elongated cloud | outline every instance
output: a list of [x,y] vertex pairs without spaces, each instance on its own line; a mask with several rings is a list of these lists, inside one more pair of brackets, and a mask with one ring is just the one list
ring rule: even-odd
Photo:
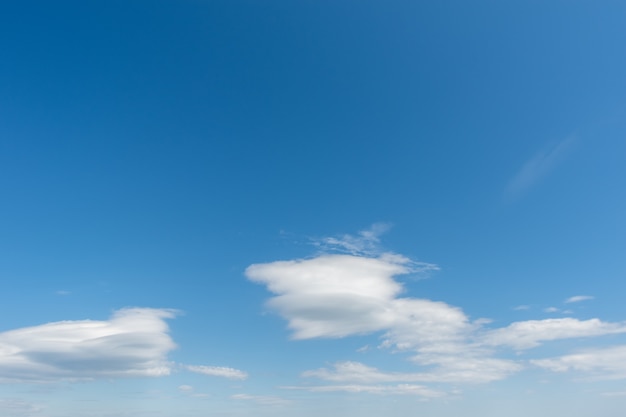
[[149,377],[167,375],[171,372],[171,364],[167,360],[167,354],[176,347],[168,333],[169,329],[165,319],[173,318],[175,314],[174,310],[140,308],[130,308],[116,311],[109,320],[103,321],[86,320],[57,322],[0,333],[0,382],[73,380],[120,377]]
[[244,380],[248,378],[248,374],[245,372],[237,369],[226,367],[211,366],[193,365],[183,365],[183,368],[191,372],[211,376],[223,377],[228,379],[239,380]]
[[575,303],[594,299],[594,297],[593,296],[583,295],[579,295],[577,296],[573,296],[565,300],[565,303]]
[[602,348],[590,349],[572,354],[554,358],[534,360],[530,361],[535,365],[556,372],[576,371],[582,373],[590,375],[597,379],[626,379],[626,345],[620,345],[607,348]]
[[405,373],[407,372],[385,372],[358,362],[339,362],[334,364],[333,369],[323,368],[315,370],[305,371],[301,376],[309,378],[316,378],[333,382],[349,382],[363,384],[370,384],[408,382],[420,382],[424,383],[445,382],[456,383],[460,382],[473,383],[483,383],[503,379],[512,373],[521,370],[521,366],[513,361],[491,358],[468,358],[461,355],[457,357],[448,355],[446,359],[440,358],[438,368],[434,371]]
[[501,345],[510,346],[517,349],[527,349],[539,346],[542,342],[563,339],[574,338],[593,337],[611,334],[626,333],[626,323],[607,323],[597,319],[591,319],[582,321],[574,318],[562,318],[558,319],[534,320],[520,322],[516,322],[504,328],[494,330],[488,333],[484,341],[487,345]]

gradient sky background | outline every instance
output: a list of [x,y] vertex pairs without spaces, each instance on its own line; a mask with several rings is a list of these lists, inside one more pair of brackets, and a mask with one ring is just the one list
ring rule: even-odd
[[2,417],[378,416],[382,415],[622,417],[626,404],[626,6],[623,1],[371,1],[110,0],[104,1],[5,1],[0,8],[0,410]]

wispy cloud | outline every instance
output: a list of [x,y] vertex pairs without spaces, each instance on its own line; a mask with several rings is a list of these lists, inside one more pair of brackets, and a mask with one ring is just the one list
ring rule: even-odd
[[368,229],[358,232],[356,236],[347,234],[336,236],[312,239],[313,244],[326,252],[333,252],[346,253],[354,255],[374,255],[380,253],[380,236],[387,232],[391,228],[391,224],[387,223],[375,223]]
[[0,399],[0,415],[4,416],[15,417],[28,417],[39,416],[42,408],[30,402],[25,401],[20,399]]
[[255,403],[255,404],[267,406],[281,406],[285,405],[290,404],[290,401],[279,397],[273,396],[264,396],[252,395],[242,393],[238,394],[234,394],[229,398],[236,400],[250,401]]
[[57,322],[0,333],[0,382],[32,382],[62,380],[79,380],[101,378],[138,377],[169,375],[172,365],[167,359],[167,353],[177,347],[168,334],[169,329],[165,319],[173,318],[177,312],[172,310],[141,308],[129,308],[116,311],[110,319],[105,321],[86,320]]
[[605,397],[622,397],[626,396],[626,391],[615,391],[611,392],[604,392],[599,395],[601,395]]
[[593,296],[583,295],[579,295],[577,296],[573,296],[569,298],[564,301],[566,303],[575,303],[583,301],[595,299],[594,298]]
[[180,385],[178,388],[179,391],[187,396],[195,398],[208,398],[210,394],[195,392],[195,388],[193,386],[187,385]]
[[287,386],[281,388],[288,389],[305,390],[311,392],[338,392],[361,393],[384,395],[413,395],[425,398],[438,398],[446,395],[445,392],[434,390],[422,385],[407,384],[387,385],[373,385],[351,384],[345,385],[328,385],[301,387],[295,386]]
[[244,380],[248,378],[248,374],[245,372],[237,369],[226,367],[211,366],[195,365],[182,365],[182,368],[188,371],[204,375],[211,376],[221,377],[229,379],[238,380]]
[[553,170],[556,165],[560,162],[572,147],[576,140],[574,136],[565,139],[555,144],[550,144],[535,154],[531,159],[527,161],[508,183],[504,192],[504,197],[508,200],[513,200],[519,198]]

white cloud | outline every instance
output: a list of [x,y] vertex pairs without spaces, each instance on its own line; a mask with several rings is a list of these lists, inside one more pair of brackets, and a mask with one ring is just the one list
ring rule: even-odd
[[294,331],[293,338],[298,339],[306,339],[320,337],[342,337],[350,335],[368,333],[388,328],[394,319],[394,314],[389,308],[389,302],[402,291],[402,286],[392,279],[393,275],[409,273],[409,259],[395,255],[388,255],[377,258],[370,258],[347,255],[324,255],[313,259],[277,262],[253,265],[247,268],[246,275],[250,280],[267,285],[269,290],[278,295],[269,301],[269,305],[289,320],[289,327]]
[[259,405],[272,406],[279,406],[286,405],[290,403],[290,401],[279,397],[271,396],[261,396],[245,394],[235,394],[229,398],[237,400],[251,401]]
[[569,137],[554,145],[546,147],[534,155],[531,159],[527,161],[506,186],[505,193],[505,197],[509,199],[518,198],[548,174],[562,159],[571,148],[575,141],[575,137]]
[[192,386],[188,385],[181,385],[177,388],[181,391],[184,392],[189,392],[193,391],[194,388]]
[[182,365],[182,368],[192,372],[210,376],[224,377],[224,378],[236,380],[244,380],[248,378],[248,374],[245,372],[237,369],[226,367],[211,366],[193,365]]
[[431,373],[420,375],[420,380],[483,381],[498,379],[509,373],[519,369],[518,365],[509,361],[488,358],[489,352],[469,344],[468,340],[486,321],[471,322],[461,310],[445,303],[422,299],[397,297],[405,290],[392,276],[411,272],[410,260],[399,255],[385,254],[374,258],[350,255],[322,255],[314,259],[276,262],[252,265],[245,272],[250,280],[265,284],[271,292],[278,294],[267,303],[287,319],[295,339],[326,338],[336,338],[383,331],[383,347],[413,352],[413,360],[418,364],[435,368]]
[[575,371],[590,374],[595,378],[600,379],[626,379],[626,345],[621,345],[607,348],[591,349],[584,351],[555,358],[532,360],[531,363],[537,366],[556,372]]
[[555,307],[548,307],[543,310],[543,311],[547,313],[554,313],[559,312],[559,309]]
[[513,310],[520,311],[525,310],[529,310],[530,308],[530,306],[528,305],[520,305],[515,307],[514,306]]
[[539,346],[542,342],[570,338],[592,337],[620,333],[626,333],[626,323],[611,323],[603,322],[596,318],[582,321],[574,318],[559,318],[557,319],[534,320],[515,322],[506,327],[487,332],[483,342],[488,345],[499,346],[510,346],[517,349],[527,349]]
[[577,296],[573,296],[569,298],[564,301],[566,303],[574,303],[583,301],[595,299],[594,298],[593,296],[583,295],[579,295]]
[[105,321],[84,320],[55,322],[37,326],[18,329],[0,333],[0,382],[35,382],[61,380],[73,380],[120,377],[147,377],[169,375],[172,366],[165,356],[176,347],[168,333],[169,329],[165,319],[172,318],[175,314],[174,310],[141,308],[129,308],[116,311],[110,319]]

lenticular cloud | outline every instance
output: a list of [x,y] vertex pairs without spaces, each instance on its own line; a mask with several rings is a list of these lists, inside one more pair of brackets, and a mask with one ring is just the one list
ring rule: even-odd
[[167,360],[167,353],[176,347],[168,333],[169,329],[165,319],[173,318],[175,314],[174,310],[142,308],[129,308],[116,311],[109,320],[101,321],[88,320],[55,322],[37,326],[18,329],[0,333],[0,382],[39,382],[61,380],[77,380],[118,377],[146,377],[168,375],[171,370],[171,365]]

